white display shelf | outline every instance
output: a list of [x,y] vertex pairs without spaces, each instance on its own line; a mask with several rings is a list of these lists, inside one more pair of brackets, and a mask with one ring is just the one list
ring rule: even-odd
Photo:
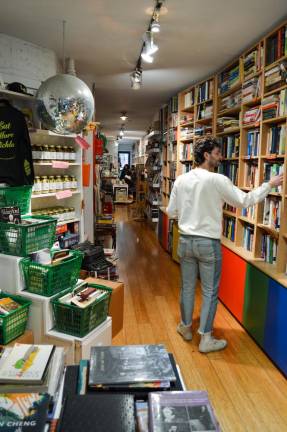
[[[56,193],[47,193],[45,194],[32,194],[32,199],[44,198],[49,197],[56,197]],[[82,193],[78,190],[76,191],[71,191],[72,193],[72,195],[78,194]],[[71,198],[69,197],[65,198],[62,199],[64,199]],[[60,190],[59,192],[61,192]]]
[[48,136],[64,138],[76,138],[77,135],[75,134],[58,134],[48,130],[37,129],[33,129],[29,131],[31,133],[29,134],[34,134]]
[[36,100],[34,96],[29,95],[16,92],[4,89],[0,89],[0,94],[1,94],[15,98],[24,99],[34,101]]
[[[33,165],[36,166],[48,166],[52,167],[52,163],[50,162],[33,162]],[[61,160],[55,160],[55,162],[66,162],[70,165],[66,168],[59,168],[62,169],[67,169],[71,166],[79,166],[82,164],[78,163],[71,163],[67,161]],[[60,169],[58,168],[53,168],[56,169]]]

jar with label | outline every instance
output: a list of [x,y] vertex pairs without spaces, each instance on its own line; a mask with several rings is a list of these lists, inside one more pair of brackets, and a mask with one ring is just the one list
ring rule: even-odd
[[49,181],[47,176],[43,176],[41,177],[42,189],[42,193],[48,193],[50,192],[50,188]]
[[49,147],[48,145],[44,145],[42,148],[42,157],[43,161],[47,162],[49,159],[50,154]]
[[69,210],[69,219],[74,219],[76,217],[75,213],[75,209],[74,207],[70,207]]
[[71,187],[70,177],[67,175],[64,176],[63,187],[65,189],[70,189]]
[[63,154],[63,160],[67,161],[68,159],[68,148],[67,146],[63,146],[62,148]]
[[38,194],[42,193],[42,184],[39,176],[35,176],[35,178],[33,188],[33,192],[34,194]]
[[56,176],[56,190],[57,192],[63,190],[63,181],[61,176]]
[[71,189],[77,189],[77,180],[75,176],[71,176]]
[[70,160],[71,162],[75,162],[76,160],[76,153],[75,149],[71,146],[69,147],[70,155]]
[[39,157],[38,146],[34,145],[32,147],[32,155],[33,161],[38,161]]
[[49,176],[49,183],[50,189],[49,189],[51,193],[55,193],[56,191],[56,180],[54,176]]
[[50,154],[52,162],[53,160],[57,160],[57,156],[56,147],[53,145],[51,145],[50,148]]
[[57,160],[63,160],[63,151],[62,147],[58,145],[57,147],[56,145],[57,153]]

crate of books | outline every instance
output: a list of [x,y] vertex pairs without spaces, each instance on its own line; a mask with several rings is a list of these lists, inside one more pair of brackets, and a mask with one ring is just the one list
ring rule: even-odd
[[15,206],[19,206],[21,214],[25,214],[29,212],[30,203],[32,191],[32,186],[28,186],[6,187],[0,187],[0,207]]
[[55,234],[57,221],[53,218],[41,216],[37,216],[37,218],[31,217],[25,217],[20,219],[19,223],[10,223],[6,221],[0,221],[0,252],[5,254],[24,257],[36,251],[46,248],[51,248],[55,240]]
[[105,286],[87,283],[86,283],[74,290],[70,290],[60,294],[51,301],[53,307],[53,311],[55,323],[55,330],[78,337],[84,337],[104,321],[105,321],[107,317],[112,289]]
[[45,265],[33,261],[29,258],[24,258],[21,262],[23,272],[27,291],[37,294],[49,297],[69,288],[72,289],[76,285],[79,275],[83,257],[83,253],[79,251],[65,250],[53,251],[51,259],[51,264]]
[[32,302],[19,296],[10,295],[0,292],[0,344],[4,345],[8,343],[23,334],[25,331],[28,319],[29,307]]

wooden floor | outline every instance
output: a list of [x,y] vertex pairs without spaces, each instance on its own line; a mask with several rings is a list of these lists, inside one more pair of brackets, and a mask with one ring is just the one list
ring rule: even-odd
[[287,382],[281,374],[226,309],[223,305],[219,305],[215,323],[215,335],[228,339],[228,347],[224,351],[205,355],[198,352],[199,337],[197,332],[200,302],[199,289],[196,302],[194,328],[194,339],[190,342],[186,342],[176,333],[176,326],[179,321],[178,299],[179,295],[179,267],[160,246],[154,233],[146,223],[129,220],[127,207],[119,207],[116,214],[118,222],[117,244],[120,278],[125,284],[124,330],[112,340],[114,344],[139,344],[162,343],[175,355],[188,390],[207,390],[223,431],[278,432],[287,431]]

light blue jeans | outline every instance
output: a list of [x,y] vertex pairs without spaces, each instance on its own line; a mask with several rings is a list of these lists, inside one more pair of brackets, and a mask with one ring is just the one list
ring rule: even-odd
[[181,315],[182,323],[187,326],[191,325],[192,321],[194,306],[195,291],[198,275],[200,275],[203,301],[201,309],[199,333],[203,334],[211,332],[213,328],[213,324],[216,312],[218,300],[218,294],[221,271],[222,256],[220,240],[196,236],[192,236],[180,235],[178,249],[178,255],[180,259],[181,269],[181,293],[180,297]]

